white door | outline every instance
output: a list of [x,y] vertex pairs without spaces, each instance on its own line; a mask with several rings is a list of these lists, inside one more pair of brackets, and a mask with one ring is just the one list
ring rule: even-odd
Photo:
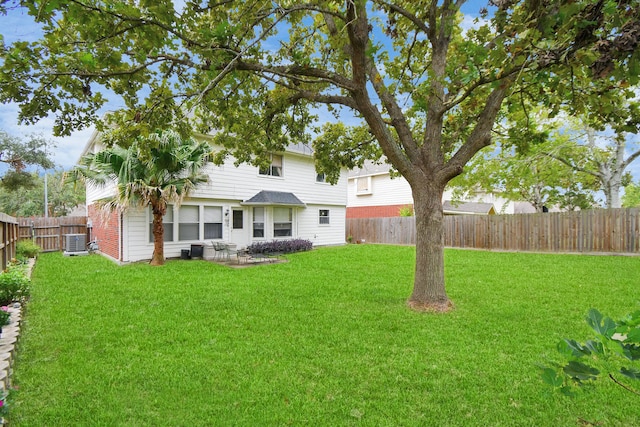
[[248,212],[241,208],[233,208],[231,213],[230,226],[230,237],[231,242],[236,243],[238,248],[246,247],[250,244],[249,233],[249,223]]

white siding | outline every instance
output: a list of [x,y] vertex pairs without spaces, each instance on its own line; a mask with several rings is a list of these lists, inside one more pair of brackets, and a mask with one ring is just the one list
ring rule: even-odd
[[110,196],[115,193],[115,183],[111,183],[104,186],[100,186],[88,185],[86,187],[86,202],[87,206],[91,204],[96,200]]
[[[374,206],[381,206],[401,204],[413,204],[411,189],[406,179],[400,177],[391,179],[388,173],[386,174],[376,175],[370,176],[371,182],[370,194],[357,195],[356,178],[349,178],[348,189],[348,207]],[[357,177],[357,179],[367,179],[367,177]]]
[[[308,239],[316,246],[341,244],[345,243],[346,215],[346,208],[342,206],[316,205],[307,205],[306,209],[301,210],[298,218],[299,234],[298,238]],[[319,213],[320,209],[324,209],[329,210],[329,224],[319,224]]]
[[316,174],[313,158],[309,157],[286,153],[283,160],[283,177],[276,177],[259,175],[257,166],[242,164],[236,167],[232,158],[228,159],[222,166],[208,165],[206,171],[210,177],[209,182],[201,185],[191,194],[193,198],[210,198],[230,200],[241,202],[249,199],[262,190],[289,192],[293,193],[302,201],[307,204],[312,203],[339,204],[347,205],[347,197],[346,189],[347,174],[344,170],[337,185],[316,182]]

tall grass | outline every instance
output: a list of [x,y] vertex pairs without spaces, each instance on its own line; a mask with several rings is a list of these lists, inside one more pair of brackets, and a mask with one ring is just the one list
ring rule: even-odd
[[32,296],[25,314],[19,354],[13,378],[18,390],[12,393],[9,421],[12,426],[159,426],[264,425],[333,426],[337,425],[396,426],[568,426],[589,423],[610,426],[640,425],[637,396],[607,382],[573,399],[552,394],[540,381],[537,364],[555,356],[555,343],[564,337],[583,339],[590,336],[583,319],[591,306],[614,318],[638,308],[640,258],[481,252],[450,250],[446,253],[447,288],[457,310],[443,315],[410,312],[404,304],[411,291],[415,257],[414,248],[377,245],[349,245],[290,255],[288,263],[233,269],[204,261],[175,260],[160,268],[141,264],[118,266],[99,256],[64,257],[59,254],[41,254],[33,273]]

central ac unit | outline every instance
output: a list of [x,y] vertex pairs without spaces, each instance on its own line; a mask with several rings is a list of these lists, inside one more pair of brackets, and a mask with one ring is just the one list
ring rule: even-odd
[[86,236],[83,234],[68,234],[64,236],[65,238],[65,255],[75,255],[80,254],[87,253],[86,246]]

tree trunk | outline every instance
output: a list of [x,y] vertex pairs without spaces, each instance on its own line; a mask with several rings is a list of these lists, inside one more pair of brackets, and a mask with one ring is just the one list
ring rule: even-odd
[[452,309],[453,305],[445,292],[444,261],[444,236],[442,199],[444,188],[435,188],[430,185],[418,185],[413,190],[414,206],[416,222],[416,256],[415,275],[413,292],[407,303],[412,309],[422,311],[446,312]]
[[164,237],[163,218],[166,211],[166,204],[163,209],[162,203],[152,203],[153,220],[152,229],[154,240],[154,251],[151,260],[149,264],[155,266],[163,265],[165,260],[164,253]]
[[612,182],[608,182],[606,187],[605,194],[605,198],[607,201],[607,209],[615,208],[614,209],[622,207],[622,202],[620,199],[620,185]]

